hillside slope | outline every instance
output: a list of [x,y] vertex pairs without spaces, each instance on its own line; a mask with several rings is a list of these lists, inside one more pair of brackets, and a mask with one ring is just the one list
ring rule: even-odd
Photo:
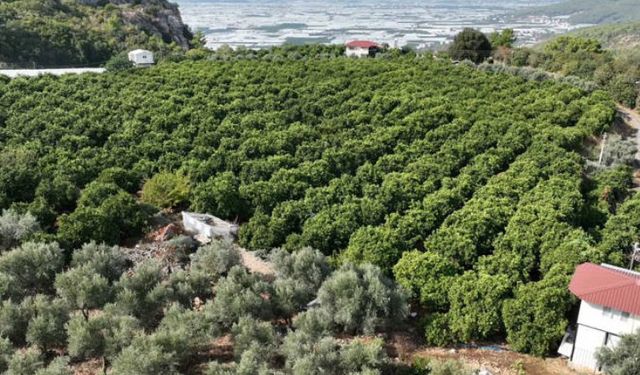
[[165,0],[15,0],[0,2],[0,64],[18,67],[42,67],[99,65],[104,63],[113,55],[131,48],[143,47],[158,51],[168,51],[172,49],[188,49],[193,36],[188,27],[183,24],[177,6]]
[[605,25],[595,26],[577,30],[570,33],[568,35],[595,39],[601,42],[604,48],[615,50],[630,50],[640,46],[640,22],[628,22],[628,23]]
[[640,20],[640,7],[637,0],[569,0],[557,4],[526,9],[524,13],[532,15],[563,16],[570,16],[569,20],[573,23],[580,24],[599,24],[623,22],[634,21]]
[[517,350],[541,355],[555,349],[565,330],[574,302],[566,287],[575,265],[586,260],[620,263],[636,229],[638,198],[625,205],[632,174],[623,166],[594,177],[587,173],[578,149],[584,139],[606,129],[616,113],[611,99],[601,91],[591,93],[553,82],[529,82],[513,76],[487,74],[470,67],[410,57],[354,60],[345,58],[293,60],[279,59],[169,63],[149,69],[107,74],[0,81],[0,207],[33,212],[51,237],[71,251],[87,241],[121,243],[140,234],[149,213],[132,195],[153,180],[190,187],[190,193],[181,195],[179,206],[243,223],[238,239],[248,249],[313,247],[338,262],[373,263],[408,289],[426,314],[425,337],[432,344],[506,339]]

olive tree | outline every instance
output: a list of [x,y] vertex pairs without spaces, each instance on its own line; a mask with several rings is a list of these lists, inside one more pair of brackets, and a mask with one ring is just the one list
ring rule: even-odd
[[359,265],[346,264],[334,273],[323,283],[318,292],[318,297],[320,308],[325,310],[332,317],[333,323],[336,327],[347,332],[359,332],[372,333],[378,328],[386,326],[390,323],[397,324],[406,318],[408,311],[405,292],[384,275],[380,269],[369,264]]
[[112,308],[107,308],[104,312],[86,319],[79,315],[74,315],[66,325],[66,330],[68,338],[68,352],[75,359],[81,360],[96,357],[102,357],[105,365],[119,354],[123,348],[129,346],[135,337],[142,335],[143,331],[138,320],[131,316],[115,313]]
[[271,286],[262,280],[256,274],[250,274],[243,268],[235,265],[230,271],[228,276],[221,279],[215,288],[215,297],[213,301],[209,301],[205,306],[205,315],[210,321],[221,324],[223,326],[229,328],[243,316],[248,315],[263,319],[267,319],[271,317],[273,308],[271,298],[273,294]]
[[44,361],[41,352],[35,348],[29,348],[26,350],[20,350],[15,352],[8,362],[8,368],[5,374],[10,375],[33,375],[44,367]]
[[63,273],[57,275],[55,283],[57,294],[71,307],[80,310],[85,318],[88,319],[89,310],[101,307],[106,303],[110,301],[112,297],[112,287],[107,279],[98,273],[89,265],[85,265],[71,269]]
[[170,353],[165,352],[162,347],[147,336],[139,336],[134,339],[132,344],[123,349],[121,353],[113,360],[112,372],[116,375],[126,375],[130,374],[143,375],[149,375],[164,374],[168,375],[179,374],[174,356]]
[[0,258],[0,293],[3,298],[12,298],[15,300],[19,300],[27,296],[39,293],[51,293],[53,290],[53,286],[56,274],[62,270],[64,263],[64,255],[62,250],[56,243],[44,244],[30,242],[23,245],[1,255]]
[[77,249],[73,252],[71,264],[72,267],[87,266],[91,268],[97,273],[111,282],[118,280],[123,273],[129,268],[129,262],[124,255],[118,246],[109,246],[105,244],[98,244],[92,241],[83,245],[81,248]]
[[14,352],[13,346],[11,342],[8,338],[4,337],[0,337],[0,372],[3,372],[7,370],[9,361]]
[[278,306],[282,313],[288,317],[299,311],[315,298],[317,291],[330,272],[325,256],[319,251],[306,247],[291,253],[283,249],[276,249],[271,254],[271,261],[273,262],[276,272],[276,278],[274,285]]
[[240,359],[247,350],[253,350],[254,354],[258,356],[264,361],[267,361],[277,346],[277,340],[276,335],[272,326],[269,322],[264,322],[258,321],[253,318],[248,317],[241,317],[238,322],[233,325],[231,330],[234,338],[234,352],[236,359]]
[[201,272],[210,277],[212,281],[218,280],[221,276],[225,276],[231,268],[242,264],[242,259],[240,253],[234,244],[228,240],[215,240],[210,244],[199,248],[195,253],[191,255],[191,270]]
[[32,311],[32,316],[28,323],[26,334],[26,341],[30,344],[37,347],[44,353],[53,348],[63,348],[66,344],[66,336],[65,325],[69,317],[69,311],[67,305],[61,299],[53,299],[47,296],[37,295],[33,300],[31,307]]
[[163,283],[163,273],[161,264],[154,260],[147,260],[136,267],[132,273],[124,274],[116,284],[117,293],[116,298],[116,305],[125,312],[139,319],[145,327],[150,327],[156,324],[161,316],[163,307],[164,307],[170,292]]
[[19,303],[15,303],[10,300],[5,300],[0,303],[0,336],[8,338],[14,345],[19,346],[26,344],[26,333],[28,324],[32,314],[31,303],[31,299],[26,299]]
[[632,375],[640,373],[640,363],[638,359],[640,355],[640,330],[636,333],[622,336],[618,345],[614,348],[610,348],[606,346],[601,347],[596,354],[596,358],[604,373],[612,375]]
[[3,210],[0,216],[0,251],[6,250],[20,244],[20,242],[35,232],[39,230],[39,225],[35,217],[29,213],[21,214],[13,210]]

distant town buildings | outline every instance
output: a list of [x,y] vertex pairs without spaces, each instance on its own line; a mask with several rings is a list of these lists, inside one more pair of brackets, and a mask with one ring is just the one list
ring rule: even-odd
[[357,40],[346,43],[346,49],[345,54],[349,57],[359,57],[357,58],[366,57],[375,57],[376,53],[380,51],[381,47],[376,43],[371,41],[361,40]]
[[570,329],[565,336],[558,352],[567,357],[575,367],[599,371],[595,354],[600,347],[606,346],[612,348],[617,345],[622,335],[634,333],[640,328],[640,273],[609,265],[598,265],[590,263],[586,263],[577,267],[569,286],[570,291],[580,299],[581,303],[576,327]]
[[154,57],[153,52],[147,50],[139,49],[129,51],[128,56],[129,61],[133,62],[135,66],[139,67],[150,66],[154,64]]

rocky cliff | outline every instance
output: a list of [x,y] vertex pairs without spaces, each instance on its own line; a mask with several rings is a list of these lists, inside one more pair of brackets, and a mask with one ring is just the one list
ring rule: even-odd
[[167,43],[174,42],[184,49],[188,49],[193,35],[190,30],[183,22],[177,4],[164,0],[77,0],[79,3],[96,7],[103,7],[110,4],[121,8],[122,12],[123,21],[147,33],[160,38]]
[[0,0],[0,67],[4,66],[20,68],[100,66],[117,54],[136,48],[144,48],[159,52],[159,56],[177,53],[189,49],[193,34],[183,22],[177,5],[165,0],[17,0],[6,2]]

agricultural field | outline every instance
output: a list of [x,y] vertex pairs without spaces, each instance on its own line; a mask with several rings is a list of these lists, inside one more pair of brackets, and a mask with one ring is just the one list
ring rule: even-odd
[[[127,373],[140,354],[184,368],[201,368],[203,359],[176,349],[169,338],[174,323],[188,333],[200,313],[208,316],[208,334],[219,337],[232,331],[247,343],[249,331],[263,332],[275,353],[250,352],[261,365],[304,374],[304,354],[293,350],[319,338],[295,331],[279,342],[267,321],[288,325],[304,303],[319,294],[323,308],[309,311],[298,327],[323,327],[321,310],[336,318],[325,329],[352,334],[377,332],[407,313],[407,298],[428,344],[441,346],[458,343],[506,341],[513,350],[542,356],[555,350],[578,303],[566,289],[575,265],[587,261],[621,264],[640,227],[640,196],[631,197],[631,169],[619,164],[588,174],[581,152],[586,139],[602,134],[613,122],[616,106],[607,94],[552,82],[535,82],[415,55],[359,60],[313,57],[290,59],[268,56],[253,60],[165,63],[153,68],[98,75],[28,78],[0,81],[0,208],[37,219],[39,230],[4,244],[0,270],[14,276],[22,251],[54,257],[46,279],[30,282],[17,278],[0,283],[0,294],[6,306],[30,299],[62,297],[69,285],[54,276],[64,270],[79,278],[92,267],[104,280],[101,285],[114,291],[89,307],[70,297],[61,315],[86,314],[71,320],[78,331],[96,308],[118,324],[139,324],[144,337],[108,348],[71,351],[72,358],[101,357],[112,362],[117,373]],[[158,209],[207,212],[241,224],[238,243],[245,248],[280,255],[282,282],[261,283],[231,261],[213,269],[211,264],[233,256],[227,247],[198,250],[182,275],[165,280],[158,265],[140,265],[132,275],[118,267],[114,275],[92,264],[86,257],[109,254],[109,247],[76,251],[90,241],[112,245],[130,245],[150,230]],[[383,293],[361,311],[372,311],[370,315],[340,320],[340,291],[361,281],[363,293]],[[370,356],[355,371],[375,370],[381,342],[369,347],[357,341],[343,346],[339,355]],[[53,340],[17,332],[9,346],[40,345],[41,351],[65,345],[68,328]],[[306,247],[302,264],[316,271],[297,288],[293,256]],[[225,316],[220,295],[240,311]],[[230,302],[235,295],[247,295],[246,306]],[[190,305],[196,296],[206,305],[201,312]],[[216,284],[216,293],[205,292],[207,283]],[[244,353],[239,349],[234,358],[241,363]],[[257,319],[243,321],[245,312]],[[56,278],[55,289],[46,283]],[[186,350],[201,351],[185,343]]]

